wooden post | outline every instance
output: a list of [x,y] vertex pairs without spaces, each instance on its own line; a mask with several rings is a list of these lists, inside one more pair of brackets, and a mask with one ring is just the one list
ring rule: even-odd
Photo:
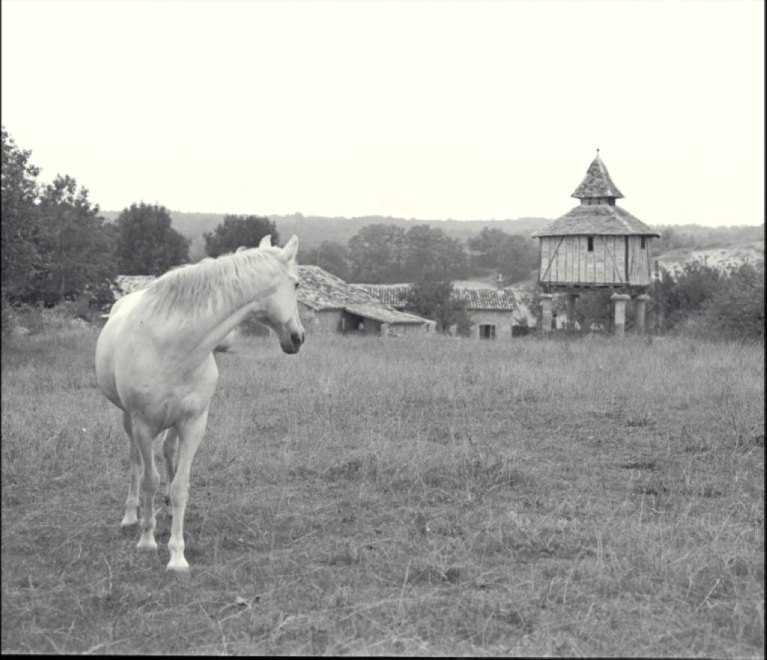
[[623,338],[625,330],[625,305],[628,300],[630,300],[630,296],[626,294],[613,293],[611,299],[614,303],[614,336],[618,338]]
[[574,293],[568,293],[567,298],[567,305],[566,309],[567,319],[567,331],[572,333],[575,329],[575,304],[578,294]]
[[636,332],[642,336],[645,332],[645,323],[646,303],[651,299],[649,295],[645,294],[641,294],[635,298],[636,303],[635,314]]
[[552,316],[552,300],[553,296],[550,294],[543,294],[540,296],[542,316],[542,332],[547,333],[551,332]]

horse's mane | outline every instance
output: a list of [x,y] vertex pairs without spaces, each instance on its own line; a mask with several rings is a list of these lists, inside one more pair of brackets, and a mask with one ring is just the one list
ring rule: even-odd
[[145,300],[150,311],[155,314],[183,313],[195,315],[207,310],[215,311],[224,306],[234,309],[267,294],[281,272],[278,261],[269,253],[270,249],[253,248],[178,267],[167,272],[152,282],[146,289]]

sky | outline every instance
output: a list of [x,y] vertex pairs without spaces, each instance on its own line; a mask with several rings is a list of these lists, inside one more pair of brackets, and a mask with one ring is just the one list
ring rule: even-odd
[[647,224],[758,225],[764,222],[765,76],[764,2],[760,0],[603,0],[387,1],[111,0],[2,0],[2,123],[19,147],[29,151],[44,183],[63,173],[75,178],[102,210],[120,211],[136,201],[162,205],[172,211],[272,215],[359,216],[378,215],[426,220],[481,220],[531,217],[557,218],[579,202],[571,197],[599,148],[601,158],[624,198],[617,203]]

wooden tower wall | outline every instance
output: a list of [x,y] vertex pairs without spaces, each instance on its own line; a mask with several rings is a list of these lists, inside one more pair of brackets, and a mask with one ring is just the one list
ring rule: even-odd
[[652,263],[650,246],[652,241],[651,236],[644,237],[645,243],[645,248],[641,246],[643,237],[639,236],[627,236],[626,239],[628,251],[628,268],[629,284],[646,286],[650,284]]
[[650,247],[651,237],[645,237],[645,249],[641,248],[642,236],[632,236],[595,235],[591,237],[593,244],[593,251],[588,250],[588,236],[580,235],[569,236],[548,236],[540,237],[540,264],[539,283],[544,284],[555,284],[566,285],[573,284],[602,286],[617,285],[649,285],[651,269]]

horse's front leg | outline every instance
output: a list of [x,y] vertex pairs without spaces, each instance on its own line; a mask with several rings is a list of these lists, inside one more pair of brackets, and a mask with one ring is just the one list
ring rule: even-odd
[[176,426],[180,440],[177,466],[175,476],[170,486],[170,495],[172,510],[171,534],[168,545],[170,553],[170,559],[167,565],[167,570],[183,572],[189,571],[189,565],[184,555],[185,546],[183,532],[185,510],[188,497],[191,468],[192,463],[205,431],[208,415],[207,407],[199,416],[188,419]]
[[170,499],[170,487],[175,477],[177,461],[178,439],[178,434],[175,428],[172,427],[166,430],[163,442],[163,453],[165,461],[167,478],[167,486],[168,490],[165,501],[167,515],[172,515],[172,509]]

